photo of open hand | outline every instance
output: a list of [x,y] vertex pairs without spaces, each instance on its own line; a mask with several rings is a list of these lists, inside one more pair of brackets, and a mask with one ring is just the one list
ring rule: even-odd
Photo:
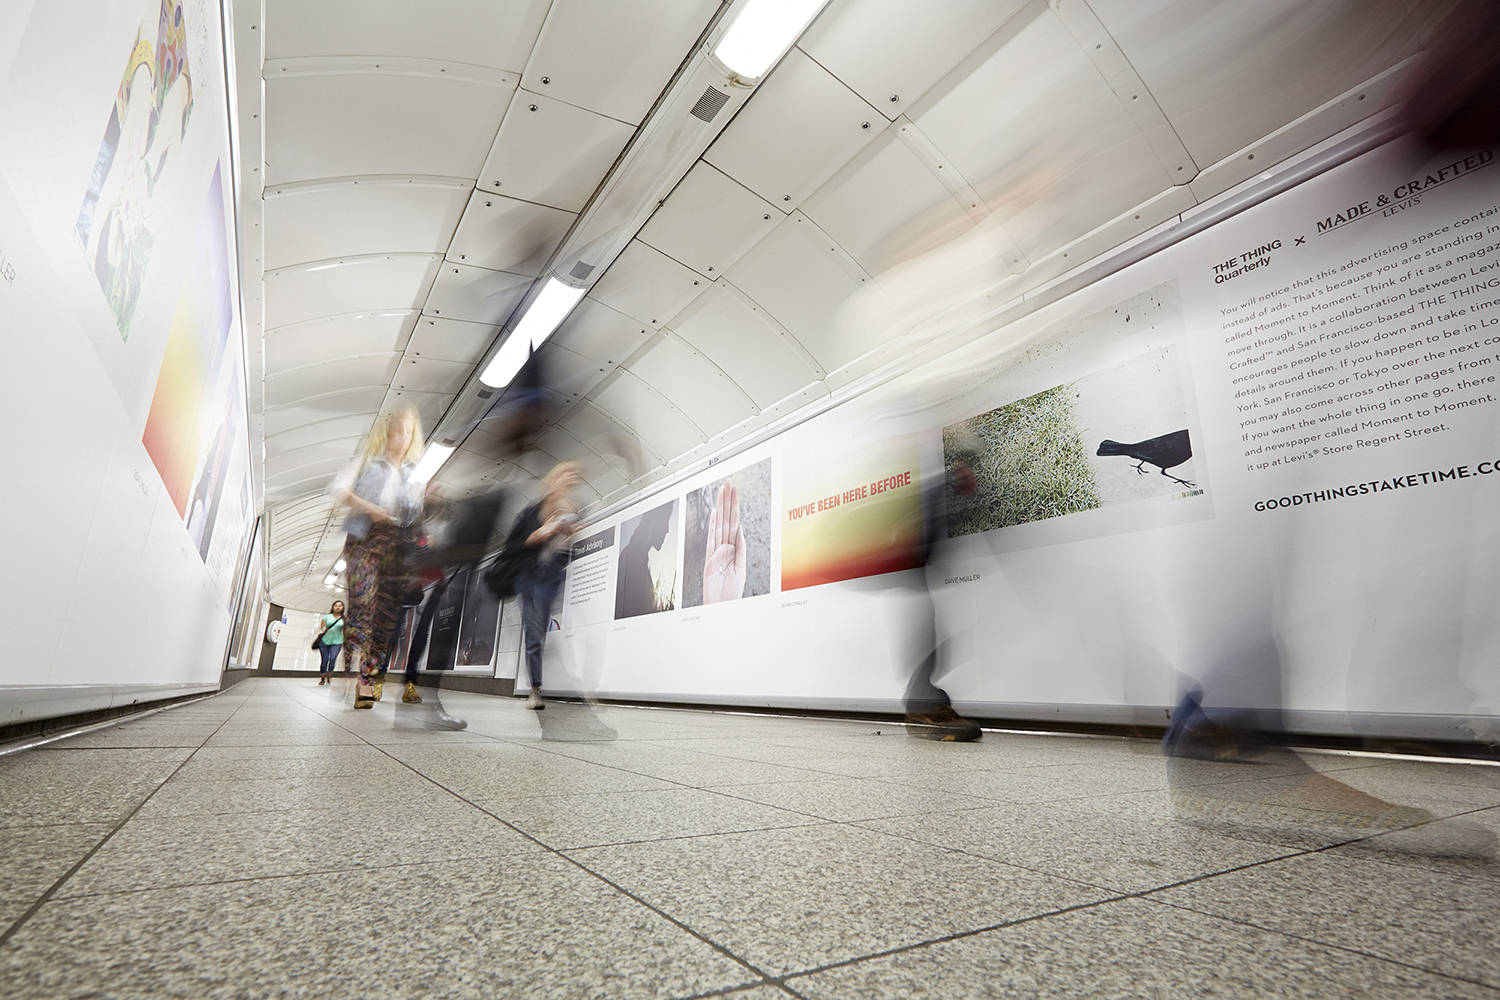
[[738,490],[732,481],[725,480],[719,490],[716,502],[710,514],[703,577],[702,599],[705,604],[740,598],[743,594],[747,566],[746,559],[747,547],[741,525]]

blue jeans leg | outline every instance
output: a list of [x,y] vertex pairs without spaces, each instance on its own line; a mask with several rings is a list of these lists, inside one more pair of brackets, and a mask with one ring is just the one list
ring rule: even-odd
[[319,648],[321,658],[320,667],[320,674],[331,674],[333,670],[339,654],[342,649],[342,644],[323,644]]
[[522,605],[522,617],[528,673],[531,685],[534,690],[540,691],[542,679],[542,659],[544,643],[552,606],[561,581],[557,580],[524,576],[518,581]]

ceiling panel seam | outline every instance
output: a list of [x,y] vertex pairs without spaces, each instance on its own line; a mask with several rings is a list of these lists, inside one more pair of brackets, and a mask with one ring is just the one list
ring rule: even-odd
[[[404,259],[425,259],[432,262],[441,261],[443,257],[435,252],[400,252],[353,254],[321,259],[283,266],[263,272],[268,276],[297,272],[307,273],[318,270],[328,269],[351,264],[371,263],[381,260]],[[398,311],[387,308],[369,311],[389,312]]]
[[716,283],[722,285],[724,291],[747,308],[756,313],[786,341],[788,346],[798,355],[814,374],[816,380],[821,380],[827,375],[827,371],[816,358],[785,325],[780,322],[770,311],[725,277],[719,279]]
[[711,358],[696,348],[684,338],[669,328],[663,327],[660,331],[663,337],[685,350],[712,369],[741,395],[753,414],[759,415],[761,409],[747,391],[741,386],[737,380]]
[[384,318],[398,318],[407,319],[421,316],[421,310],[416,308],[398,309],[379,308],[367,310],[358,310],[316,317],[309,319],[298,320],[265,329],[266,334],[290,330],[292,327],[324,323],[341,319]]
[[986,239],[1002,257],[1013,274],[1023,273],[1032,263],[1005,226],[958,168],[916,124],[903,114],[890,124],[895,136],[918,159],[949,193],[960,209],[973,220]]
[[639,132],[640,124],[614,117],[604,112],[593,109],[544,93],[527,89],[523,87],[517,87],[517,95],[526,94],[569,107],[598,117],[607,119],[629,127]]
[[404,184],[419,186],[451,188],[457,190],[473,187],[475,179],[455,176],[415,174],[382,174],[374,173],[331,176],[269,185],[262,191],[262,198],[266,200],[280,196],[337,190],[349,186],[356,186],[362,183],[372,186],[386,186]]
[[1189,183],[1198,173],[1199,168],[1162,108],[1119,45],[1085,0],[1049,0],[1051,7],[1110,88],[1160,161],[1172,184],[1179,186]]
[[265,60],[262,65],[262,78],[267,81],[308,77],[360,75],[412,77],[479,84],[500,88],[519,78],[519,74],[468,63],[393,55],[340,55],[288,57]]

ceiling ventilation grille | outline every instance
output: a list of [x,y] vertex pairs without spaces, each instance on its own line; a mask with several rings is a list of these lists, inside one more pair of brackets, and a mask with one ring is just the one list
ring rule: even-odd
[[578,260],[573,266],[570,272],[570,276],[576,279],[582,280],[587,279],[595,266]]
[[709,86],[691,110],[691,114],[705,122],[712,122],[715,116],[729,102],[729,95]]

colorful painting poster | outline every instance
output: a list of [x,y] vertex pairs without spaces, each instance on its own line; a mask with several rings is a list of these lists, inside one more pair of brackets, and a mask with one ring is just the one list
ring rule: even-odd
[[201,555],[207,557],[235,446],[243,438],[244,411],[239,351],[229,349],[234,318],[221,172],[215,168],[190,263],[174,315],[142,440],[175,506],[185,522]]
[[785,591],[916,568],[922,565],[922,500],[919,450],[913,441],[879,447],[851,448],[840,454],[830,447],[787,465],[783,486],[781,589]]
[[114,317],[122,339],[127,340],[156,237],[151,225],[157,188],[186,132],[194,101],[187,56],[187,28],[182,0],[149,0],[129,53],[74,228]]

